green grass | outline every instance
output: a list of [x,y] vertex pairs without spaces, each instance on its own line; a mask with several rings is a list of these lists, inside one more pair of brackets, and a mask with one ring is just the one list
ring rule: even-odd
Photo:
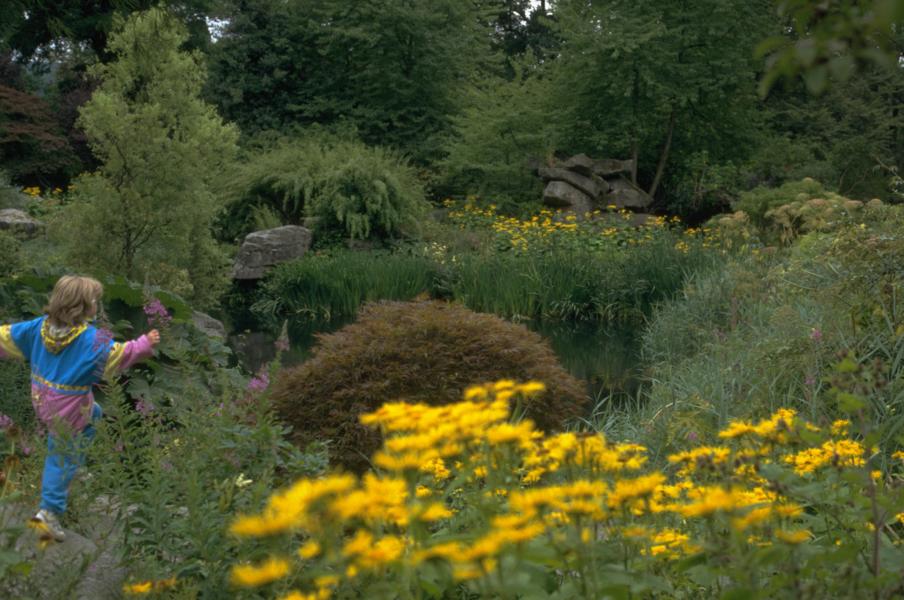
[[[679,298],[659,308],[644,334],[642,354],[650,367],[643,408],[636,417],[651,434],[645,438],[648,444],[670,448],[688,436],[711,438],[732,419],[764,417],[782,406],[796,409],[803,418],[823,426],[844,415],[839,401],[840,393],[853,394],[863,405],[863,414],[880,432],[881,445],[890,451],[904,442],[904,306],[902,299],[904,280],[899,266],[904,258],[904,239],[900,227],[904,214],[890,213],[887,219],[863,228],[853,225],[828,234],[808,234],[788,249],[769,257],[736,257],[721,267],[690,280]],[[851,372],[838,372],[836,365],[849,356]]]
[[272,327],[279,326],[285,318],[295,323],[328,322],[353,316],[364,302],[380,300],[409,300],[430,289],[435,279],[436,265],[427,259],[398,253],[380,252],[343,252],[331,255],[315,256],[281,265],[268,277],[252,310],[264,322]]
[[607,251],[573,248],[529,252],[499,251],[479,251],[462,253],[438,263],[429,257],[405,252],[361,252],[341,251],[328,255],[309,257],[277,267],[264,283],[252,310],[263,323],[275,329],[287,318],[294,325],[341,320],[354,316],[364,302],[382,300],[409,300],[421,294],[458,301],[475,311],[495,314],[512,320],[622,322],[639,323],[652,312],[654,306],[678,292],[688,274],[704,268],[712,259],[702,250],[678,251],[671,234],[664,234],[649,243],[625,248],[614,246]]
[[625,248],[614,247],[606,252],[574,249],[519,254],[513,253],[481,253],[464,257],[456,271],[450,285],[451,295],[473,309],[516,319],[525,318],[544,320],[591,320],[605,322],[638,322],[651,313],[655,305],[680,290],[687,274],[703,268],[709,260],[701,251],[682,252],[674,248],[674,239],[664,235],[647,244]]

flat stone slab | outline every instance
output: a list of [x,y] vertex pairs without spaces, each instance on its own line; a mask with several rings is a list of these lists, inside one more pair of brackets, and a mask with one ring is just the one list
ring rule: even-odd
[[605,180],[595,176],[588,177],[566,169],[546,167],[540,167],[538,171],[539,176],[548,181],[562,181],[566,182],[582,191],[593,199],[599,198],[600,194],[608,192],[609,186]]
[[558,166],[565,169],[587,176],[593,175],[594,160],[589,157],[585,154],[577,154],[558,164]]
[[593,161],[593,173],[601,177],[611,177],[616,176],[622,173],[630,173],[634,167],[634,160],[600,159]]

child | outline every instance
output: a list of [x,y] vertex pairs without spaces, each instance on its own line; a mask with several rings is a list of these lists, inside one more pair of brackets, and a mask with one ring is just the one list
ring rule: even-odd
[[31,368],[31,396],[36,415],[48,428],[48,453],[43,470],[40,508],[31,522],[45,530],[57,541],[64,541],[65,534],[59,523],[59,516],[65,511],[69,485],[78,467],[83,464],[87,446],[96,434],[93,425],[102,415],[101,407],[93,401],[92,386],[102,379],[111,377],[153,354],[153,347],[159,343],[159,332],[153,330],[137,339],[124,343],[113,342],[109,333],[92,325],[102,298],[103,289],[100,282],[89,277],[65,276],[55,283],[45,315],[30,321],[0,326],[0,356],[28,360]]

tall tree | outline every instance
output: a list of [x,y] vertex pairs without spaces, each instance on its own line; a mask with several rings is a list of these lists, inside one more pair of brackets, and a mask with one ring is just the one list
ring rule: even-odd
[[438,154],[438,144],[460,104],[462,84],[472,79],[478,63],[488,53],[489,35],[481,26],[474,4],[457,0],[386,0],[382,2],[350,2],[343,0],[268,0],[254,3],[238,2],[238,13],[211,52],[211,80],[207,95],[222,107],[227,118],[234,119],[247,131],[296,125],[351,123],[365,142],[400,147],[423,165]]
[[206,18],[217,13],[216,9],[222,0],[98,0],[86,1],[52,0],[4,0],[0,9],[0,47],[5,45],[28,60],[54,44],[64,43],[79,45],[84,44],[91,48],[97,56],[104,58],[112,57],[107,51],[107,42],[116,15],[127,16],[133,12],[146,10],[154,6],[166,6],[173,14],[177,14],[188,29],[192,46],[198,48],[204,47],[209,39]]
[[119,21],[108,45],[116,59],[93,69],[101,84],[82,109],[79,121],[89,138],[93,152],[101,162],[99,169],[76,180],[77,196],[61,219],[71,255],[77,264],[176,287],[200,302],[211,302],[217,257],[209,227],[218,207],[210,185],[222,173],[235,151],[237,133],[233,127],[224,124],[213,108],[199,97],[205,76],[199,54],[180,50],[187,37],[184,27],[161,9],[152,9]]
[[562,130],[562,143],[567,149],[631,156],[638,160],[639,178],[650,193],[655,195],[668,171],[674,147],[681,143],[685,154],[710,148],[725,150],[726,141],[735,139],[744,120],[739,113],[753,110],[756,67],[753,57],[754,46],[769,32],[769,0],[702,0],[691,3],[675,0],[560,0],[557,4],[557,17],[563,42],[559,72],[559,104],[570,111]]

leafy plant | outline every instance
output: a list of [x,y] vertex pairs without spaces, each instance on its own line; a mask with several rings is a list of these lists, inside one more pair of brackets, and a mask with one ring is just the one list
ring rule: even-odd
[[314,224],[315,238],[339,233],[344,238],[380,240],[414,234],[427,209],[423,189],[413,169],[397,154],[392,151],[322,134],[313,134],[305,138],[283,139],[272,146],[253,152],[225,187],[232,203],[221,220],[223,239],[242,237],[265,213],[269,223],[276,216],[285,224],[302,224],[309,216]]

